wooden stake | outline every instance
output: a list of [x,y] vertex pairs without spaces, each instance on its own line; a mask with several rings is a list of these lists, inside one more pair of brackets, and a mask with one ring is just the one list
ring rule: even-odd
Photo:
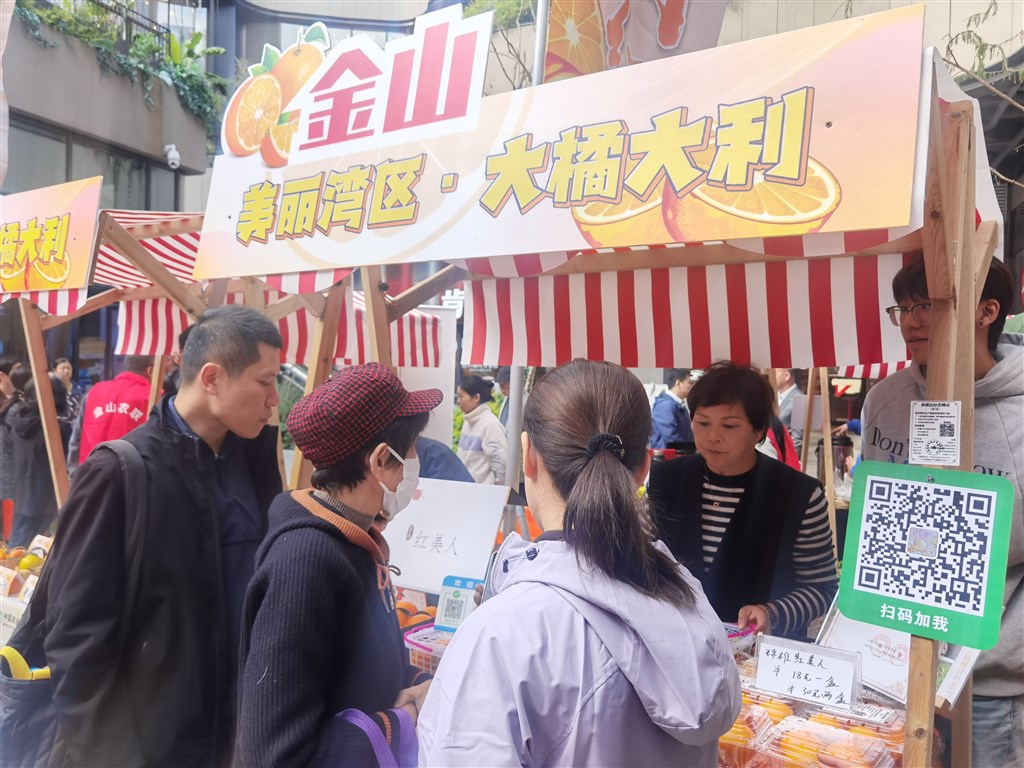
[[[933,92],[928,172],[926,177],[925,224],[922,242],[931,304],[926,394],[927,400],[961,400],[961,469],[973,469],[974,356],[975,262],[973,257],[975,196],[972,106],[970,102],[941,105]],[[938,645],[932,640],[912,635],[904,755],[905,768],[931,768],[933,740]],[[960,743],[951,747],[967,760],[955,764],[970,766],[969,744]],[[971,741],[960,726],[959,740]]]
[[815,390],[817,386],[817,368],[810,368],[808,374],[807,395],[806,412],[804,424],[804,434],[802,443],[801,458],[801,466],[804,472],[807,472],[808,462],[813,429],[812,431],[813,408],[815,395]]
[[388,322],[388,311],[384,293],[381,287],[382,283],[382,274],[380,265],[360,268],[364,293],[366,318],[369,330],[371,359],[389,367],[393,368],[393,359],[391,345],[391,339]]
[[821,460],[823,467],[823,472],[829,523],[832,532],[833,552],[834,557],[838,561],[838,541],[836,521],[834,469],[834,454],[831,431],[831,410],[830,383],[828,369],[823,367],[819,371],[819,376],[822,404],[822,420],[823,448]]
[[460,281],[468,274],[465,270],[455,266],[450,265],[395,297],[388,306],[388,322],[396,320],[426,301],[442,293],[448,288]]
[[65,315],[46,315],[40,319],[40,326],[43,331],[59,326],[121,300],[123,293],[120,289],[112,289],[91,297],[78,309]]
[[49,379],[49,370],[39,312],[29,299],[17,299],[27,347],[29,360],[35,387],[56,501],[58,509],[63,506],[69,492],[69,480],[63,443],[61,439],[54,398]]
[[165,364],[165,355],[155,355],[153,361],[153,366],[151,376],[151,385],[146,413],[147,417],[152,410],[159,397],[163,387],[163,375]]
[[[310,366],[307,373],[305,394],[309,394],[330,376],[336,356],[337,338],[346,289],[346,284],[342,282],[334,286],[329,290],[322,314],[317,321],[310,351]],[[303,457],[301,451],[296,447],[294,452],[291,475],[291,487],[295,489],[304,488],[310,485],[313,468],[310,462]]]

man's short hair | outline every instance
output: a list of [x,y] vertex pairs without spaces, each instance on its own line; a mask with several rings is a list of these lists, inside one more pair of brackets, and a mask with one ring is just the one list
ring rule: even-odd
[[259,344],[263,343],[276,349],[282,348],[282,339],[277,325],[252,308],[239,305],[225,305],[203,313],[192,329],[181,355],[181,379],[183,383],[189,383],[196,379],[205,364],[212,362],[221,366],[230,377],[236,377],[260,359]]
[[664,373],[664,382],[667,387],[670,388],[674,387],[677,381],[685,381],[689,376],[691,369],[681,368],[667,368]]
[[[990,326],[987,339],[989,351],[994,352],[1005,323],[1014,296],[1013,277],[1008,267],[1000,260],[993,257],[983,286],[981,296],[981,301],[993,299],[999,303],[999,310],[996,321]],[[898,271],[891,282],[894,299],[898,302],[916,299],[930,299],[925,264],[923,257],[915,260]]]
[[184,350],[185,346],[194,326],[195,325],[189,325],[179,334],[178,339],[178,349],[179,353]]
[[130,355],[125,357],[124,370],[141,375],[145,376],[149,367],[153,365],[153,357],[141,355]]

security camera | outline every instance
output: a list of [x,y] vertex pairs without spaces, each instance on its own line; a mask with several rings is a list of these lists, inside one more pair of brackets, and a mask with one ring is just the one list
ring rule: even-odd
[[163,146],[163,153],[166,159],[168,167],[172,170],[175,170],[179,168],[181,164],[181,156],[177,149],[175,144],[169,144]]

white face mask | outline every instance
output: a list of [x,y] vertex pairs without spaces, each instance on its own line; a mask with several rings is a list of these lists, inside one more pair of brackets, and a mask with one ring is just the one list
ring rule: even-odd
[[395,491],[390,490],[383,482],[378,481],[384,492],[381,513],[386,520],[390,521],[401,511],[407,507],[413,499],[418,486],[420,466],[419,458],[403,458],[388,445],[388,450],[403,464],[403,476]]

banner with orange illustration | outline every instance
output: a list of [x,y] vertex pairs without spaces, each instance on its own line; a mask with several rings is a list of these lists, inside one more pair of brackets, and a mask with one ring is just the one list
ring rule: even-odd
[[9,293],[86,288],[96,229],[102,182],[102,176],[85,179],[5,196],[0,200],[0,236],[0,292]]
[[545,83],[714,47],[718,44],[728,0],[551,0],[544,73]]
[[901,9],[481,98],[490,16],[462,18],[459,6],[418,17],[414,35],[388,43],[383,51],[367,38],[348,38],[329,51],[325,34],[313,26],[285,53],[268,55],[231,99],[222,131],[226,154],[217,158],[195,274],[200,279],[403,262],[460,259],[608,247],[643,246],[901,227],[910,221],[922,67],[923,7]]

